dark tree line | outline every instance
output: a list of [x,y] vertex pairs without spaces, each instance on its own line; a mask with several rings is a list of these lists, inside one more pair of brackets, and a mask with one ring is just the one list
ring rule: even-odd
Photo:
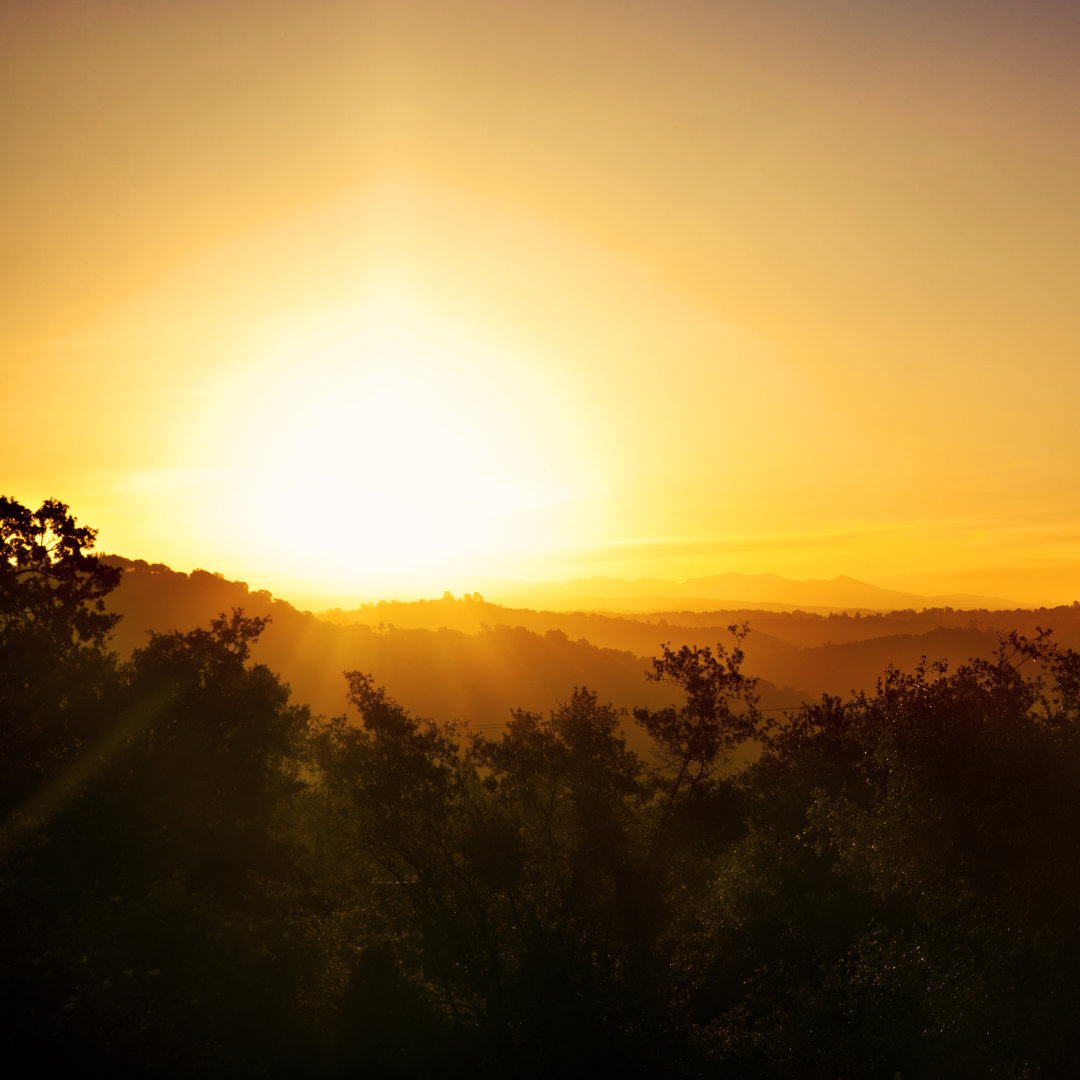
[[[496,737],[412,716],[361,671],[346,675],[354,717],[313,718],[248,651],[266,623],[236,610],[191,633],[154,634],[126,663],[109,654],[107,597],[118,575],[89,554],[94,537],[54,501],[35,512],[0,499],[0,919],[0,1012],[10,1050],[66,1066],[95,1062],[138,1075],[571,1075],[603,1069],[640,1076],[829,1077],[1069,1076],[1080,1064],[1072,1029],[1080,1004],[1080,657],[1044,636],[1006,639],[994,660],[886,671],[874,693],[823,701],[768,723],[742,670],[745,627],[714,649],[662,647],[647,676],[677,685],[683,704],[624,716],[582,688],[547,716],[518,711]],[[647,755],[627,748],[628,724],[649,736]]]

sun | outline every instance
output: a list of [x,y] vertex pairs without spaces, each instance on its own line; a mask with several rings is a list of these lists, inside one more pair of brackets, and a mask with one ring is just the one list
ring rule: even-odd
[[321,314],[274,334],[272,349],[264,349],[251,375],[235,393],[244,406],[231,412],[231,430],[221,436],[235,475],[227,516],[259,551],[263,562],[287,566],[336,585],[383,579],[444,580],[459,573],[495,572],[509,557],[557,542],[571,506],[582,498],[580,462],[573,446],[555,438],[560,405],[540,379],[531,379],[513,356],[399,304]]

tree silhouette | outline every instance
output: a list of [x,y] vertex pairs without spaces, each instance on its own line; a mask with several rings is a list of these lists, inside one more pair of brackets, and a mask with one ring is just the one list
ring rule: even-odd
[[119,582],[121,572],[89,554],[97,532],[78,525],[65,504],[49,499],[33,512],[12,498],[0,497],[0,778],[0,810],[10,812],[38,792],[61,763],[78,753],[94,738],[103,721],[104,701],[112,661],[105,652],[106,641],[118,617],[106,611],[104,598]]
[[646,679],[673,682],[685,695],[684,705],[660,710],[635,709],[635,718],[654,741],[659,757],[670,774],[673,797],[685,787],[692,788],[708,779],[725,752],[758,735],[763,717],[757,709],[756,680],[745,675],[741,669],[744,658],[742,644],[749,632],[748,626],[728,627],[736,642],[730,651],[720,642],[715,648],[683,646],[676,650],[665,644],[659,657],[654,658]]
[[0,499],[0,641],[22,636],[33,637],[39,646],[49,645],[62,651],[74,644],[102,646],[119,617],[105,611],[104,597],[119,584],[120,570],[87,553],[95,546],[96,530],[78,526],[66,505],[54,499],[47,500],[34,512],[7,496]]

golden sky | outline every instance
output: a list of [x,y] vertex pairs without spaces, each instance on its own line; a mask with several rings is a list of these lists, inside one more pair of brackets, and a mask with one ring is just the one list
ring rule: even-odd
[[1033,604],[1080,597],[1080,302],[1080,8],[1069,2],[790,0],[545,1],[38,0],[0,4],[0,186],[4,209],[0,301],[2,491],[30,504],[55,495],[100,532],[99,548],[189,569],[199,565],[283,594],[439,592],[491,576],[557,580],[580,574],[685,576],[732,571],[826,578],[842,573],[919,592],[976,591]]

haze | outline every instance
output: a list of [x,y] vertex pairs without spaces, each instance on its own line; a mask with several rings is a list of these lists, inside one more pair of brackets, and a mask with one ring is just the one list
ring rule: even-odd
[[0,438],[6,492],[31,506],[56,495],[100,531],[98,547],[187,570],[200,565],[284,594],[437,594],[495,576],[537,581],[593,574],[683,578],[728,572],[826,578],[845,573],[893,589],[982,592],[1029,604],[1069,602],[1080,593],[1080,463],[1074,417],[1080,382],[1075,284],[1080,270],[1080,18],[1074,5],[1049,2],[614,3],[377,3],[192,0],[183,4],[44,0],[0,8],[4,232]]

